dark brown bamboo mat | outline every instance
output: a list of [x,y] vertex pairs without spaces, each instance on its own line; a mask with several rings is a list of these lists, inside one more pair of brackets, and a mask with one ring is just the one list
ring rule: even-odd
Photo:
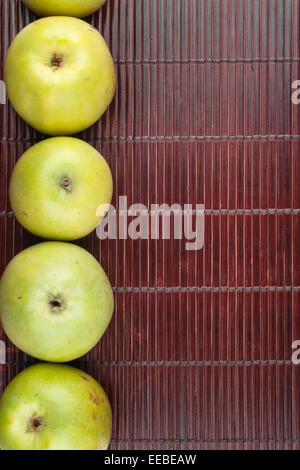
[[[293,340],[300,340],[300,272],[299,268],[300,190],[300,106],[291,104],[292,82],[300,79],[300,0],[108,0],[106,6],[88,20],[105,36],[115,59],[118,77],[118,90],[113,104],[99,123],[80,135],[104,154],[111,167],[115,185],[114,204],[121,195],[128,195],[128,204],[172,203],[205,205],[205,241],[203,251],[185,251],[185,240],[119,240],[99,241],[95,233],[80,243],[98,258],[107,272],[115,289],[116,309],[110,328],[99,345],[76,364],[98,379],[108,391],[114,413],[112,449],[300,449],[300,367],[291,362]],[[13,166],[24,150],[43,137],[23,123],[8,104],[0,108],[0,225],[1,271],[15,254],[38,240],[19,227],[9,207],[7,188]],[[35,18],[18,0],[1,0],[1,65],[9,44],[17,32]],[[32,360],[13,347],[2,333],[8,347],[7,364],[0,367],[1,389]]]

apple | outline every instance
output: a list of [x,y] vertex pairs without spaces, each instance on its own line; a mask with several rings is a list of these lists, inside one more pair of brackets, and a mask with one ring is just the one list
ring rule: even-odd
[[43,133],[51,135],[69,135],[82,131],[96,122],[106,110],[112,100],[115,90],[115,72],[113,60],[104,39],[97,30],[87,23],[77,18],[59,16],[40,19],[28,25],[16,36],[9,49],[5,60],[4,75],[8,96],[13,106],[19,115],[32,126]]
[[69,366],[43,363],[32,366],[18,374],[5,390],[0,400],[0,447],[5,450],[104,450],[108,448],[111,436],[112,416],[110,404],[102,387],[91,377],[82,371]]
[[89,15],[93,13],[101,7],[107,0],[22,0],[26,5],[39,16],[61,16],[69,16],[81,18]]
[[40,360],[52,362],[67,362],[75,359],[85,354],[95,346],[104,333],[111,319],[114,307],[113,293],[110,283],[103,269],[93,256],[81,247],[65,242],[44,242],[26,249],[13,258],[6,268],[0,282],[0,312],[2,325],[9,339],[20,349],[26,353]]
[[78,139],[71,137],[57,137],[42,141],[30,148],[18,161],[12,173],[9,190],[11,206],[19,222],[29,231],[41,237],[54,240],[74,240],[85,236],[95,228],[105,214],[105,210],[97,212],[97,208],[107,206],[111,203],[113,185],[110,169],[104,158],[90,145]]

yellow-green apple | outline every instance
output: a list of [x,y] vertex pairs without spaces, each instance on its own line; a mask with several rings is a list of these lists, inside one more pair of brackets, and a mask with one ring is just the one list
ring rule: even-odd
[[0,447],[5,450],[107,450],[111,436],[112,416],[110,404],[102,387],[91,377],[82,371],[69,366],[43,363],[32,366],[17,375],[5,390],[0,400]]
[[39,19],[26,27],[16,36],[9,49],[5,60],[4,75],[8,95],[13,106],[19,115],[32,126],[41,132],[51,135],[69,135],[82,131],[97,121],[107,108],[112,100],[115,90],[115,72],[113,60],[104,39],[96,29],[86,22],[76,18],[58,16]]
[[57,137],[44,140],[27,150],[18,161],[12,173],[9,190],[11,206],[19,222],[29,231],[41,237],[54,240],[74,240],[85,236],[95,229],[105,212],[96,209],[108,207],[111,201],[113,184],[110,169],[104,158],[90,145],[78,139],[71,137]]
[[67,362],[75,359],[83,355],[93,348],[103,335],[112,317],[114,303],[111,285],[103,269],[93,256],[81,247],[65,242],[44,242],[26,249],[13,258],[6,268],[0,282],[0,312],[2,325],[9,339],[19,348],[26,353],[41,360],[52,362]]
[[22,0],[26,5],[39,16],[56,16],[54,15],[63,16],[69,16],[81,18],[93,13],[101,7],[107,0]]

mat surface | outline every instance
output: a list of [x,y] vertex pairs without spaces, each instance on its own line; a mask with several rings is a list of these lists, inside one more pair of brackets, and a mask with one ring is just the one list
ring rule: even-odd
[[[76,364],[99,380],[107,391],[113,407],[113,432],[112,449],[300,449],[300,367],[292,363],[292,342],[300,339],[299,298],[300,294],[299,247],[300,211],[300,106],[292,103],[292,82],[300,79],[299,23],[300,4],[298,0],[108,0],[103,9],[88,19],[105,37],[112,51],[118,75],[118,88],[115,101],[100,122],[79,136],[93,145],[107,158],[113,173],[115,187],[114,202],[118,208],[118,196],[127,195],[129,204],[142,203],[149,207],[153,203],[205,204],[205,242],[202,251],[186,251],[185,240],[99,240],[95,233],[81,242],[102,263],[115,289],[116,308],[112,323],[100,344]],[[21,121],[8,103],[0,107],[0,272],[14,255],[37,240],[19,226],[10,210],[7,189],[12,167],[23,152],[42,137]],[[1,0],[1,74],[7,48],[17,32],[36,18],[18,0]],[[7,343],[7,364],[0,367],[0,392],[16,374],[33,361],[10,344],[2,331],[0,338]]]

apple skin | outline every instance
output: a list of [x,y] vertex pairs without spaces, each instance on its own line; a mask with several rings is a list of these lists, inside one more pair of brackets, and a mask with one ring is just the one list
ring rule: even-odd
[[95,346],[105,332],[111,319],[114,307],[113,292],[109,281],[103,269],[93,256],[82,248],[72,244],[63,242],[44,242],[26,249],[13,258],[6,268],[0,282],[0,312],[2,325],[9,339],[20,349],[26,353],[38,359],[49,362],[67,362],[75,359],[85,354]]
[[97,30],[87,23],[77,18],[59,16],[40,19],[28,25],[16,36],[9,49],[5,60],[4,75],[8,96],[16,112],[29,124],[44,134],[55,135],[71,135],[81,131],[95,123],[107,109],[114,96],[116,79],[113,60],[104,39]]
[[0,400],[0,447],[5,450],[107,450],[111,438],[112,416],[110,404],[102,387],[91,377],[82,371],[69,366],[42,363],[32,366],[18,374],[5,390]]
[[35,13],[40,16],[70,16],[75,17],[82,18],[91,14],[103,6],[106,0],[39,0],[23,0],[24,3]]
[[42,141],[27,150],[17,162],[12,174],[9,190],[11,207],[19,222],[28,230],[38,236],[53,240],[74,240],[85,236],[95,229],[102,217],[97,216],[97,209],[100,204],[110,204],[112,196],[113,184],[110,169],[104,158],[90,145],[78,139],[71,137],[57,137]]

